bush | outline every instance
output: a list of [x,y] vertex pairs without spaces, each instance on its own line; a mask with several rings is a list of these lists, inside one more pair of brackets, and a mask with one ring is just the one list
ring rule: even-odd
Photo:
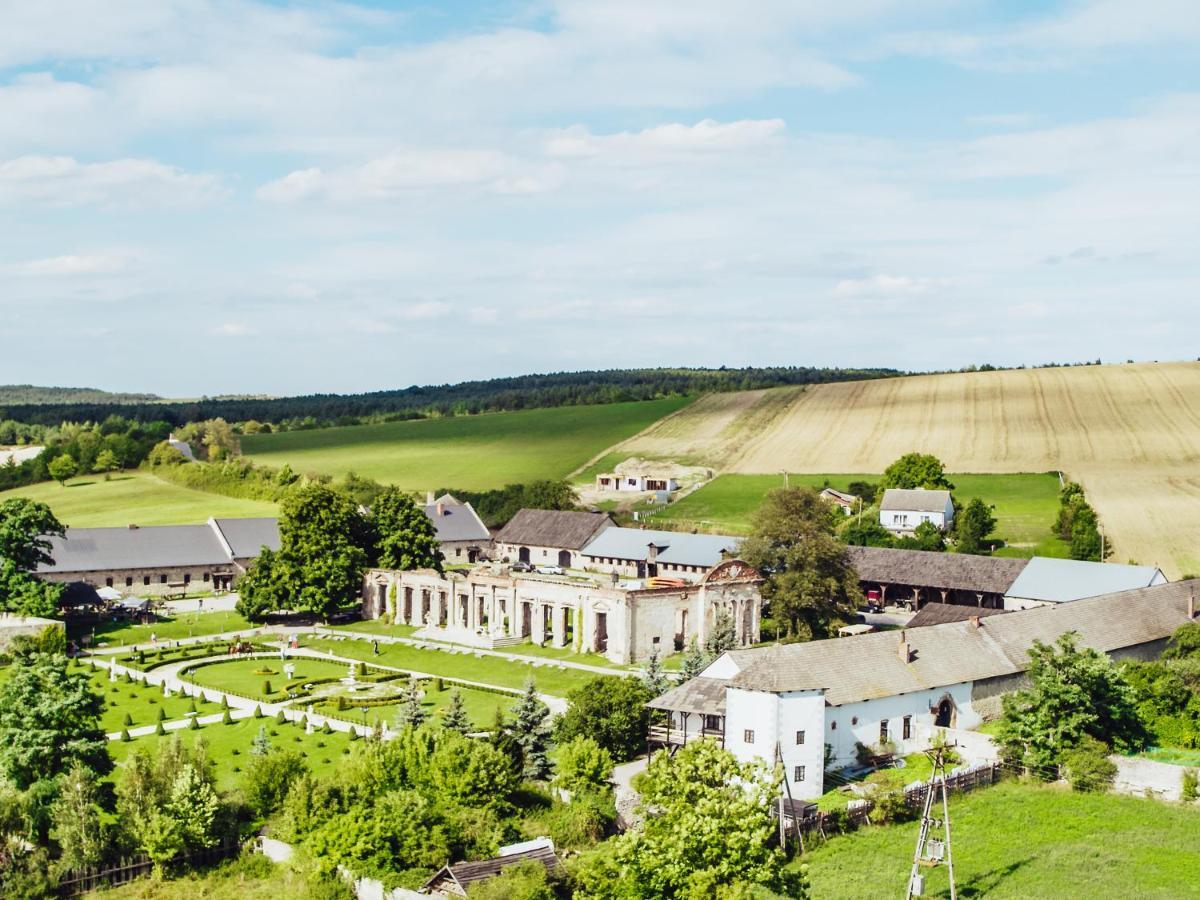
[[157,723],[155,734],[160,736],[165,735],[166,732],[162,720]]
[[339,712],[346,711],[349,707],[347,699],[344,695],[338,695],[336,703],[336,708]]
[[443,680],[441,677],[435,677],[433,680],[433,691],[439,693],[443,692],[445,690]]
[[263,718],[263,713],[260,705],[256,705],[255,709],[253,714],[254,718],[259,719]]
[[559,746],[556,754],[555,767],[556,771],[555,780],[556,785],[570,792],[598,792],[607,789],[613,770],[613,760],[611,754],[590,737],[578,736]]
[[279,724],[285,724],[287,721],[286,715],[282,709],[280,709],[277,714],[275,721]]
[[123,721],[123,725],[127,727],[133,725],[133,720],[131,714],[127,712],[124,716]]
[[1064,755],[1064,767],[1071,786],[1075,791],[1086,792],[1105,791],[1111,786],[1117,773],[1117,766],[1108,758],[1109,748],[1102,742],[1087,736],[1078,746]]
[[197,717],[193,717],[189,720],[189,724],[188,726],[189,730],[199,730],[200,726]]
[[261,689],[261,693],[265,696],[270,696],[273,692],[273,688],[270,680],[264,680]]
[[322,734],[328,735],[332,733],[332,729],[329,722],[326,720],[323,724],[321,731]]
[[604,839],[611,829],[616,816],[614,804],[610,798],[594,794],[577,794],[570,803],[555,802],[549,809],[532,814],[525,822],[525,831],[530,834],[546,835],[552,838],[557,848],[582,849],[593,845]]
[[233,720],[230,711],[226,709],[222,717],[222,723],[228,725],[233,724]]
[[131,739],[128,730],[123,729],[121,733],[120,740],[123,742],[129,742]]
[[1185,802],[1195,802],[1200,794],[1198,791],[1198,783],[1200,780],[1196,769],[1187,769],[1183,772],[1181,798]]

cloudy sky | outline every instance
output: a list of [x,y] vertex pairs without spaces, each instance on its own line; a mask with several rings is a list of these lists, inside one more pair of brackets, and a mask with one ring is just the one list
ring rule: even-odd
[[578,0],[309,4],[166,0],[0,0],[0,380],[164,393],[359,391],[535,371],[645,365],[886,365],[909,369],[1055,360],[1195,359],[1200,323],[1200,23],[1193,0],[845,0]]

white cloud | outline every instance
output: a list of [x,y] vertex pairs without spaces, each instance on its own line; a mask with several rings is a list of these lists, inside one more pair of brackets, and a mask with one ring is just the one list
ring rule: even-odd
[[571,158],[604,156],[639,159],[676,156],[682,154],[722,153],[759,147],[769,143],[782,134],[786,127],[783,120],[777,118],[762,120],[741,120],[724,123],[705,118],[693,125],[670,123],[648,128],[638,132],[624,132],[606,135],[595,135],[583,126],[575,126],[550,137],[546,143],[546,152],[552,156]]
[[846,297],[900,297],[924,294],[936,288],[948,285],[947,279],[879,274],[867,278],[851,279],[844,279],[835,284],[834,293]]
[[106,274],[118,272],[124,269],[128,262],[127,258],[119,255],[101,254],[81,254],[50,257],[32,260],[12,266],[10,270],[17,274],[33,276],[73,276]]
[[96,204],[134,205],[165,205],[205,203],[226,195],[218,180],[212,175],[194,174],[152,160],[128,158],[96,163],[83,163],[69,156],[25,156],[0,163],[0,203],[26,202],[56,206],[74,206]]
[[248,325],[242,322],[231,322],[223,323],[211,329],[210,333],[221,336],[232,337],[243,337],[252,335],[257,332]]

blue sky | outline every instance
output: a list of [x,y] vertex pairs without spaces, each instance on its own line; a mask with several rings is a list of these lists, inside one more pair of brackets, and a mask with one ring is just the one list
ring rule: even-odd
[[1078,0],[1062,3],[908,0],[832,3],[801,0],[303,4],[113,0],[106,2],[2,3],[0,42],[0,382],[84,385],[176,395],[370,390],[535,371],[651,365],[882,365],[913,369],[1051,361],[1196,358],[1200,322],[1200,19],[1191,0]]

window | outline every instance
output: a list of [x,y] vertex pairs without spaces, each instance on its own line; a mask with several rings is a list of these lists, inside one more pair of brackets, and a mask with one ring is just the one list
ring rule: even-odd
[[754,730],[746,729],[744,732],[743,739],[745,743],[749,744],[753,744],[755,741],[755,735]]
[[835,721],[831,723],[831,731],[837,729],[837,722]]
[[105,581],[106,581],[106,586],[108,587],[112,587],[113,585],[113,579],[112,577],[108,577]]
[[127,576],[125,580],[125,585],[128,587],[132,586],[133,582],[133,578],[131,576]]
[[652,643],[654,646],[658,646],[661,640],[660,636],[654,636],[652,639]]
[[796,783],[804,782],[806,777],[806,767],[802,765],[798,765],[794,767],[794,776],[793,781]]
[[796,732],[796,737],[795,741],[797,745],[803,745],[805,742],[805,731],[800,730]]
[[851,722],[852,726],[857,726],[858,722],[858,716],[853,716]]
[[907,740],[911,739],[911,716],[904,716],[902,723],[902,739]]
[[185,573],[184,578],[184,584],[190,584],[191,580],[191,574],[189,573]]
[[880,722],[879,736],[880,743],[887,743],[889,739],[888,720],[885,719]]
[[210,581],[210,572],[204,572],[202,576],[202,580],[206,583]]
[[548,550],[544,549],[542,551],[542,555],[544,558],[548,556]]
[[455,553],[456,557],[461,557],[462,553],[462,549],[460,548],[456,548]]
[[143,586],[149,586],[151,582],[151,579],[149,575],[145,575],[147,576],[143,576]]
[[167,574],[160,574],[159,579],[159,584],[167,584]]

